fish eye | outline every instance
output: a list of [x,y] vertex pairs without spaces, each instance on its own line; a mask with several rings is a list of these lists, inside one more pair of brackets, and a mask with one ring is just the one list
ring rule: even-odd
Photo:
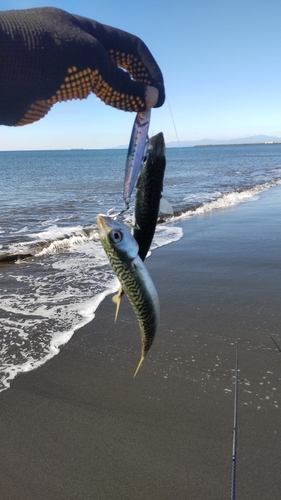
[[122,231],[117,230],[113,230],[111,233],[111,236],[114,243],[120,243],[122,240],[123,236],[121,232]]

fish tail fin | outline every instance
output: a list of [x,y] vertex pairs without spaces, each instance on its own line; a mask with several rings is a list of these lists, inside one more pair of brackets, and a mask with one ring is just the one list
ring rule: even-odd
[[116,295],[113,296],[112,300],[116,305],[116,309],[114,323],[116,323],[119,311],[122,298],[124,294],[122,287],[121,287]]
[[142,353],[140,361],[138,365],[134,374],[134,378],[135,378],[140,368],[145,357],[144,353],[143,355]]

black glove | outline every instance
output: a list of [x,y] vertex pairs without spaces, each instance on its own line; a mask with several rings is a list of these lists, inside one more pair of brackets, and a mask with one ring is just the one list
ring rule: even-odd
[[146,108],[145,97],[146,85],[156,87],[159,93],[158,100],[155,107],[161,106],[165,99],[163,78],[160,69],[145,44],[138,38],[130,34],[83,17],[69,14],[62,10],[54,8],[38,8],[34,9],[0,12],[0,124],[12,126],[31,123],[44,117],[55,102],[86,98],[92,91],[105,103],[125,111],[140,111]]

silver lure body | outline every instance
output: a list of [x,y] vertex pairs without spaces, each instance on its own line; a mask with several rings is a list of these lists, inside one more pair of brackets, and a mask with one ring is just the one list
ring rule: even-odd
[[139,112],[135,119],[132,131],[128,151],[125,169],[125,174],[123,198],[127,206],[129,205],[131,195],[137,179],[140,169],[145,150],[146,144],[148,137],[148,131],[150,122],[151,110]]
[[98,214],[97,221],[100,239],[111,265],[119,280],[123,289],[127,295],[137,317],[141,332],[142,346],[142,350],[141,359],[136,371],[135,375],[152,344],[155,336],[159,319],[159,301],[157,292],[150,276],[146,268],[138,254],[138,245],[129,230],[125,225],[118,221]]

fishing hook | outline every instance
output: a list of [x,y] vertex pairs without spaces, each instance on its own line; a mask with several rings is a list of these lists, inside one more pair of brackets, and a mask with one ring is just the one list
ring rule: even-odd
[[115,220],[122,215],[130,208],[128,203],[127,205],[126,203],[126,207],[122,210],[116,213],[111,213],[114,211],[115,207],[112,208],[108,210],[107,215],[109,217],[113,218]]

